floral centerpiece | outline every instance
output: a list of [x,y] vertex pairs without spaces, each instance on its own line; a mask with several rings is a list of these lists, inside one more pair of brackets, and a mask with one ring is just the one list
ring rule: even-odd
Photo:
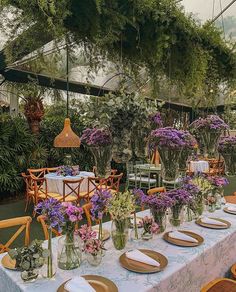
[[64,221],[64,218],[62,210],[62,204],[57,200],[53,198],[50,198],[50,199],[39,202],[35,208],[36,213],[37,213],[44,216],[45,220],[48,230],[48,247],[49,255],[47,259],[46,265],[46,269],[42,271],[43,276],[47,278],[52,278],[55,274],[55,267],[53,263],[52,244],[52,228],[56,228],[61,231],[61,225]]
[[226,174],[230,176],[231,175],[236,175],[236,137],[224,137],[220,140],[218,149],[219,153],[223,156],[225,162]]
[[150,137],[151,143],[153,143],[157,146],[160,156],[162,167],[162,177],[167,181],[172,181],[177,179],[179,175],[179,161],[181,152],[185,144],[183,138],[181,131],[175,129],[170,127],[165,127],[167,128],[163,128],[157,129],[152,131]]
[[87,145],[91,151],[94,157],[97,175],[97,176],[101,177],[105,177],[110,175],[111,169],[111,164],[110,164],[112,156],[112,137],[110,131],[106,128],[88,128],[83,131],[83,133],[81,137],[81,141]]
[[99,189],[101,190],[96,190],[90,201],[92,205],[91,212],[92,218],[93,220],[97,220],[99,223],[99,230],[98,239],[102,240],[103,236],[102,228],[102,224],[103,216],[107,208],[108,203],[112,196],[111,192],[109,190],[105,189]]
[[42,245],[43,241],[35,240],[28,246],[30,247],[24,247],[13,249],[11,249],[8,253],[11,258],[16,261],[16,266],[15,264],[16,269],[20,270],[21,272],[21,276],[24,281],[30,281],[36,279],[38,276],[38,269],[43,266],[44,262],[48,258],[49,254],[48,250],[43,248]]
[[128,238],[129,216],[130,218],[131,213],[135,211],[135,206],[134,197],[133,197],[131,192],[127,191],[126,192],[120,193],[115,194],[110,200],[107,208],[112,218],[112,232],[111,230],[112,240],[114,245],[116,249],[120,250],[124,248],[127,242]]
[[194,219],[195,215],[201,215],[203,211],[204,207],[203,203],[203,199],[201,193],[199,192],[199,188],[195,185],[187,181],[182,185],[182,188],[189,192],[191,194],[192,200],[189,201],[186,211],[187,211],[187,221],[191,221]]
[[191,154],[192,154],[194,147],[196,147],[197,143],[196,139],[191,135],[189,131],[180,131],[182,136],[182,138],[184,142],[183,148],[180,155],[179,165],[179,169],[183,171],[186,171],[186,167],[187,167],[186,163]]
[[199,144],[204,146],[204,154],[208,156],[209,157],[217,157],[217,153],[219,142],[220,137],[222,134],[224,130],[228,129],[228,126],[219,116],[215,115],[209,115],[205,118],[200,118],[194,121],[190,126],[191,129],[196,136],[199,140]]
[[64,235],[59,239],[58,244],[58,267],[64,270],[69,270],[74,269],[80,266],[81,260],[81,242],[79,238],[74,233],[76,225],[80,221],[82,220],[83,209],[80,207],[78,207],[69,202],[63,202],[61,211],[63,215],[63,222],[61,222],[61,227]]
[[183,209],[183,206],[190,204],[190,203],[193,199],[190,193],[186,190],[182,188],[183,189],[175,189],[167,192],[166,194],[173,200],[173,204],[171,208],[172,214],[171,213],[170,223],[174,226],[179,226],[181,222],[181,213]]
[[59,176],[75,176],[79,174],[79,169],[77,168],[71,167],[73,166],[64,165],[62,166],[60,166],[57,171],[56,174]]
[[153,218],[151,218],[147,216],[145,216],[140,222],[140,226],[143,227],[142,239],[147,240],[151,239],[153,236],[153,234],[157,234],[159,230],[159,228],[158,224],[154,222]]
[[215,197],[216,201],[216,209],[221,209],[221,203],[223,195],[223,186],[227,185],[229,183],[227,179],[223,177],[215,176],[209,176],[208,179],[212,186],[211,193],[212,191],[212,196]]

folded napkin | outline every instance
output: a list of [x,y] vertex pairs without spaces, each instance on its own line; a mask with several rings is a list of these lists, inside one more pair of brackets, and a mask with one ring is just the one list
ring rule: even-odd
[[203,217],[202,219],[201,217],[201,222],[204,223],[212,225],[216,225],[227,226],[227,224],[214,219],[209,218],[207,217]]
[[126,257],[132,260],[133,260],[147,264],[152,266],[159,267],[160,267],[160,263],[136,249],[136,250],[127,251],[126,253]]
[[236,212],[236,207],[234,206],[228,206],[227,209],[229,211]]
[[96,292],[96,290],[92,288],[92,287],[83,277],[75,276],[64,285],[64,288],[69,292],[79,292],[77,291],[84,292]]
[[172,238],[186,241],[196,243],[198,243],[198,241],[194,238],[181,232],[177,231],[172,231],[174,232],[169,232],[168,236]]

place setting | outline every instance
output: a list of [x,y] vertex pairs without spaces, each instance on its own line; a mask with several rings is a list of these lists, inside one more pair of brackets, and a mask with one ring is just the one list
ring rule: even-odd
[[204,241],[203,237],[191,231],[183,230],[177,230],[175,231],[171,231],[167,232],[163,235],[163,239],[169,243],[170,243],[174,245],[185,247],[193,247],[201,245]]
[[236,215],[236,206],[225,206],[227,207],[223,208],[223,211],[230,214],[235,215]]
[[223,219],[210,217],[201,217],[195,221],[196,223],[197,224],[203,227],[209,228],[212,229],[226,229],[230,228],[231,224],[230,222]]

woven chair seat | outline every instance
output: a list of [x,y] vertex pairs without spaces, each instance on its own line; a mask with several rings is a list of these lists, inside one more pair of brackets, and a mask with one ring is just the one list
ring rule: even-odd
[[[70,196],[65,197],[65,202],[72,202],[77,201],[77,197],[72,195],[68,195]],[[63,201],[63,196],[59,196],[61,197],[56,197],[57,200]]]

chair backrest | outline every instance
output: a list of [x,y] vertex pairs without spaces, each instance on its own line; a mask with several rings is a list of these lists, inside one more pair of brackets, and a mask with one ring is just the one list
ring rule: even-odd
[[120,184],[120,182],[123,176],[123,173],[122,173],[118,175],[112,175],[107,178],[107,183],[108,189],[112,189],[118,192],[119,192]]
[[30,225],[32,221],[31,217],[29,216],[23,216],[25,217],[20,217],[3,220],[0,221],[0,229],[3,229],[12,227],[16,226],[20,226],[19,228],[7,242],[8,243],[2,244],[4,243],[0,243],[0,254],[10,250],[10,246],[21,233],[25,230],[25,234],[24,245],[27,246],[29,245],[30,241]]
[[28,169],[28,171],[31,176],[32,177],[37,178],[41,178],[45,176],[46,172],[46,168],[41,168],[37,169]]
[[33,182],[30,175],[24,174],[26,173],[21,173],[21,175],[25,183],[26,187],[26,192],[28,193],[30,191],[34,190]]
[[[41,224],[43,231],[45,239],[46,240],[48,240],[49,237],[48,230],[45,220],[45,217],[42,215],[41,215],[37,217],[37,221]],[[52,228],[52,231],[56,236],[60,236],[61,235],[56,229]]]
[[107,189],[108,187],[108,178],[94,177],[88,177],[88,187],[87,194],[88,196],[92,193],[97,190],[104,189],[104,188]]
[[[119,171],[117,169],[111,169],[111,173],[109,174],[114,175]],[[96,166],[93,166],[92,172],[97,176],[97,170]]]
[[36,205],[38,203],[39,195],[40,194],[42,199],[42,195],[45,195],[44,199],[46,199],[48,198],[47,187],[47,183],[46,179],[42,177],[43,178],[39,178],[33,177],[31,175],[32,183],[33,181],[34,193],[34,201]]
[[[63,182],[63,198],[60,200],[64,201],[67,199],[65,198],[71,195],[75,195],[79,200],[79,196],[81,184],[83,182],[84,178],[79,178],[81,179],[74,180],[64,179]],[[70,190],[66,193],[66,189]]]
[[56,171],[60,168],[58,167],[53,167],[49,168],[46,168],[46,172],[49,173],[51,173],[54,172],[52,173],[56,172],[58,172]]
[[90,211],[92,207],[92,204],[90,203],[86,203],[88,204],[84,204],[82,207],[87,220],[87,225],[90,226],[92,225],[92,219]]
[[152,188],[147,191],[147,194],[150,195],[157,193],[164,192],[166,192],[166,188],[164,187],[155,187],[157,188]]

